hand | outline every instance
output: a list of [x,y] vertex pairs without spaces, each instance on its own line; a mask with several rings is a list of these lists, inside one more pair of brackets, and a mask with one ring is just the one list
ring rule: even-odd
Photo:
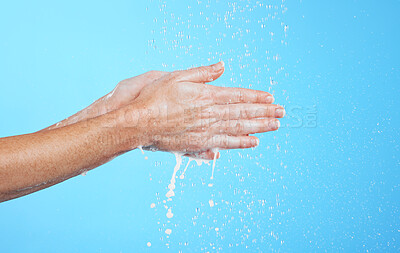
[[133,101],[139,95],[142,88],[169,73],[160,71],[149,71],[147,73],[121,81],[115,88],[113,91],[99,99],[89,106],[81,111],[56,124],[42,130],[38,132],[41,132],[51,130],[77,123],[83,121],[97,117],[121,108],[127,105]]
[[139,95],[142,89],[149,84],[164,76],[168,74],[168,72],[156,71],[150,71],[141,75],[126,79],[118,83],[114,90],[105,96],[101,100],[101,105],[98,106],[103,106],[105,107],[104,111],[107,113],[111,111],[116,110],[125,106],[134,101]]
[[[237,88],[228,88],[218,87],[206,84],[219,78],[224,73],[224,66],[222,62],[214,65],[187,70],[168,73],[143,88],[137,98],[125,110],[124,115],[140,114],[140,122],[133,123],[142,132],[140,139],[143,146],[152,149],[174,152],[181,152],[189,155],[202,154],[204,159],[212,159],[214,154],[210,151],[215,148],[224,149],[250,148],[258,145],[258,138],[249,134],[259,133],[277,130],[280,125],[277,119],[283,117],[285,113],[283,107],[271,104],[274,100],[271,94],[261,91]],[[128,122],[128,126],[133,122]]]

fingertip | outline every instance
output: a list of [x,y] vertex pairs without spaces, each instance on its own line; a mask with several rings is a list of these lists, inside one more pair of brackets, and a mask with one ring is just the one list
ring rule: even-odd
[[225,65],[223,61],[221,61],[213,65],[211,65],[212,69],[212,71],[211,76],[209,81],[213,81],[219,78],[224,73],[225,69]]
[[259,146],[260,141],[259,140],[257,137],[253,137],[251,141],[252,147],[256,147]]
[[211,82],[219,78],[224,72],[224,63],[225,62],[222,61],[218,62],[218,63],[206,66],[203,66],[186,70],[181,71],[177,71],[176,74],[178,77],[177,79],[180,81],[186,81],[204,83]]
[[221,61],[215,64],[210,65],[210,66],[214,72],[219,72],[223,70],[224,68],[224,63],[225,62]]
[[221,69],[223,73],[225,70],[225,65],[224,61],[221,60],[219,63],[221,65]]
[[248,136],[250,137],[247,137],[245,142],[243,143],[242,148],[244,148],[244,149],[257,147],[259,144],[259,139],[257,137],[253,136]]
[[275,117],[278,118],[283,118],[285,116],[286,112],[284,108],[282,107],[278,107],[275,112]]
[[280,121],[276,119],[272,122],[272,126],[273,130],[278,130],[280,127]]

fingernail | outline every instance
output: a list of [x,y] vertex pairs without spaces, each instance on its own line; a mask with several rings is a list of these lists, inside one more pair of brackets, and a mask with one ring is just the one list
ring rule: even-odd
[[278,108],[276,111],[275,116],[278,117],[284,117],[285,113],[285,110],[282,108]]
[[219,63],[213,65],[213,70],[216,72],[218,72],[223,69],[224,65],[224,63],[225,62],[222,61],[218,62]]
[[254,148],[255,147],[259,145],[259,139],[257,138],[258,139],[253,139],[251,140],[251,144]]
[[273,127],[274,129],[278,129],[280,126],[280,121],[279,120],[275,120],[273,123]]
[[268,96],[266,100],[268,104],[269,103],[273,103],[274,101],[274,97],[272,96]]

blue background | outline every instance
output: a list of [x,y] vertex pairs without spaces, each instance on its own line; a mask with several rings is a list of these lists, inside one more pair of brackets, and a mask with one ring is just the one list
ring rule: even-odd
[[[88,173],[28,196],[0,204],[0,252],[177,252],[216,252],[265,251],[300,252],[330,251],[363,252],[371,251],[398,252],[400,243],[399,108],[400,76],[399,1],[346,0],[332,1],[301,0],[291,1],[227,1],[217,0],[185,1],[154,1],[2,1],[0,9],[0,133],[2,137],[33,132],[51,125],[80,110],[113,89],[120,80],[154,69],[171,70],[214,63],[221,59],[226,62],[226,73],[214,85],[237,86],[266,90],[275,94],[276,102],[285,106],[288,114],[279,132],[260,134],[261,144],[257,149],[224,151],[216,167],[214,187],[207,186],[211,172],[211,166],[189,166],[185,180],[177,180],[176,195],[172,202],[174,216],[170,221],[162,204],[175,162],[173,155],[165,153],[146,153],[148,160],[136,150]],[[173,230],[169,238],[164,232],[167,227]],[[210,198],[217,204],[213,208],[208,205]],[[156,208],[150,209],[150,203],[156,203]]]

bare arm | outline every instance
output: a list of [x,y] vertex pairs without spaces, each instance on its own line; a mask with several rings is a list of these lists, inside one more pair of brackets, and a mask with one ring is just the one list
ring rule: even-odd
[[128,138],[124,136],[124,132],[119,130],[116,123],[110,126],[110,122],[114,122],[117,118],[110,114],[106,114],[103,116],[79,123],[49,131],[5,138],[0,139],[0,202],[22,196],[31,193],[58,183],[68,179],[81,173],[99,166],[109,161],[115,157],[127,151],[127,140],[130,139],[129,147],[133,147],[137,146],[132,135]]

